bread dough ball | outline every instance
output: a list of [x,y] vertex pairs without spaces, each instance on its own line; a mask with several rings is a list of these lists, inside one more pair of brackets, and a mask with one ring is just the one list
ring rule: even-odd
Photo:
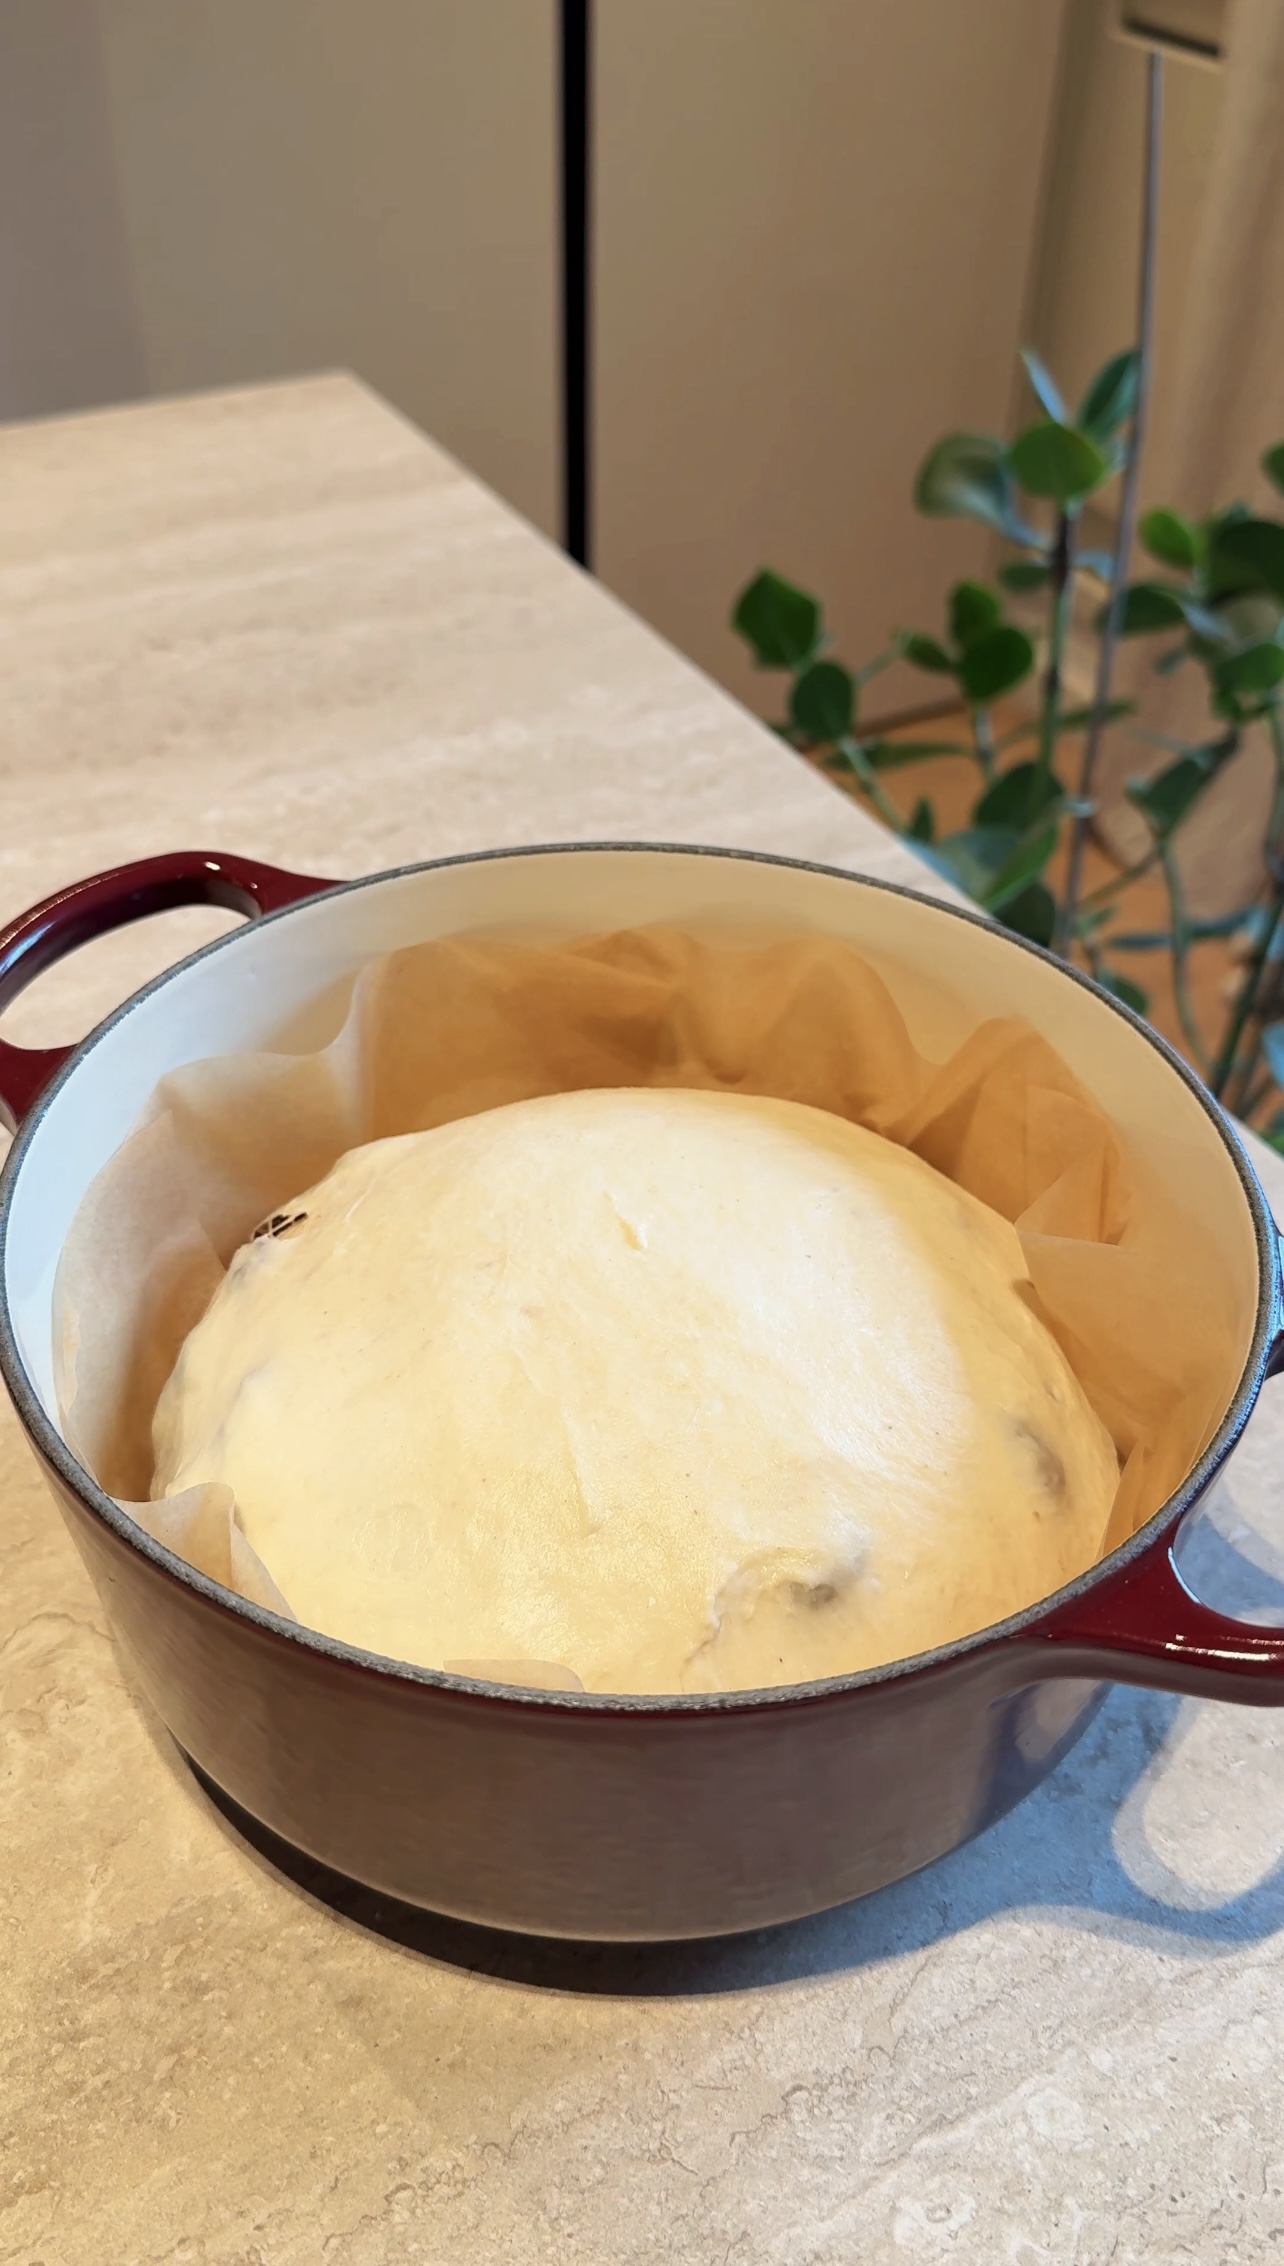
[[937,1647],[1022,1609],[1084,1570],[1098,1553],[1118,1476],[1114,1448],[1031,1304],[1014,1228],[911,1153],[826,1111],[724,1091],[572,1091],[357,1148],[234,1257],[225,1280],[184,1347],[155,1414],[156,1496],[210,1480],[230,1486],[243,1530],[303,1623],[402,1661],[602,1692],[672,1693],[772,1686],[862,1669]]

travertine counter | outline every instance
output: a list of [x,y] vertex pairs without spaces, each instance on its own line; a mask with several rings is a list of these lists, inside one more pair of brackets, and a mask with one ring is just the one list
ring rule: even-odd
[[[493,1942],[279,1870],[211,1805],[127,1685],[88,1585],[6,1405],[0,1415],[0,1908],[5,1940],[0,2058],[0,2262],[12,2266],[489,2266],[500,2259],[563,2266],[849,2266],[902,2257],[975,2266],[1254,2266],[1284,2252],[1284,1717],[1120,1692],[1044,1790],[980,1843],[870,1902],[760,1940],[666,1952],[555,1951]],[[500,842],[642,836],[781,849],[923,883],[906,854],[407,426],[344,377],[0,432],[0,912],[6,915],[66,879],[150,850],[200,842],[338,875]],[[1215,1603],[1284,1604],[1284,1385],[1273,1386],[1190,1560]],[[68,1038],[221,917],[187,913],[117,936],[48,978],[5,1019],[13,1038]],[[1284,1166],[1263,1166],[1284,1209]]]

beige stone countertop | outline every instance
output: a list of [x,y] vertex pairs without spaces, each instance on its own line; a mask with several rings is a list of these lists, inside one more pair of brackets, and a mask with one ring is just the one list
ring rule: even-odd
[[[848,2266],[895,2259],[973,2266],[1258,2266],[1284,2255],[1284,1717],[1119,1690],[1046,1787],[983,1839],[915,1879],[819,1920],[736,1943],[626,1951],[507,1943],[387,1906],[244,1838],[200,1790],[129,1682],[7,1403],[0,1414],[0,2266],[651,2266]],[[771,848],[923,882],[908,856],[467,476],[350,379],[333,377],[0,431],[0,916],[81,874],[162,847],[233,848],[338,877],[448,851],[533,840],[639,836]],[[1284,1385],[1273,1385],[1190,1552],[1200,1588],[1222,1606],[1284,1604]],[[50,975],[5,1018],[5,1034],[36,1043],[72,1036],[223,916],[184,912],[118,935]],[[1284,1167],[1266,1160],[1277,1209],[1284,1208]]]

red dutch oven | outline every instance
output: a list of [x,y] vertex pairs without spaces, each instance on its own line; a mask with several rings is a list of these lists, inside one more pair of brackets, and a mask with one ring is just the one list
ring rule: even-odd
[[[1260,1705],[1284,1703],[1284,1632],[1229,1620],[1192,1597],[1174,1559],[1179,1533],[1240,1435],[1266,1377],[1284,1362],[1278,1239],[1265,1198],[1232,1128],[1178,1057],[1137,1018],[1048,955],[972,915],[911,892],[811,864],[712,850],[595,845],[501,852],[430,863],[337,886],[231,856],[188,852],[143,861],[74,885],[0,930],[0,1009],[59,956],[114,927],[183,903],[211,903],[244,911],[250,922],[163,974],[74,1048],[31,1051],[0,1042],[0,1105],[17,1132],[0,1187],[0,1365],[17,1410],[142,1690],[198,1769],[255,1820],[329,1867],[393,1896],[467,1920],[544,1935],[624,1940],[679,1938],[758,1928],[863,1895],[939,1858],[999,1818],[1050,1772],[1085,1727],[1108,1679]],[[1230,1307],[1244,1316],[1215,1437],[1178,1491],[1137,1535],[1072,1585],[1025,1613],[932,1655],[808,1686],[674,1698],[537,1693],[492,1686],[372,1656],[274,1616],[204,1578],[143,1533],[72,1455],[60,1428],[52,1364],[52,1284],[65,1236],[83,1192],[171,1067],[242,1048],[311,1045],[307,1024],[372,956],[429,937],[508,926],[580,934],[643,921],[770,926],[837,935],[875,956],[921,1044],[992,1014],[1021,1014],[1045,1034],[1215,1241]],[[1172,1297],[1183,1297],[1183,1252],[1172,1251]]]

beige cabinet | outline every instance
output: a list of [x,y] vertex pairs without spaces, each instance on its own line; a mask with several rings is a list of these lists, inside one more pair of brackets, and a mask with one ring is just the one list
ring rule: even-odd
[[0,344],[0,415],[28,414],[140,393],[162,393],[349,365],[547,529],[556,525],[555,0],[5,0],[0,10],[0,153],[9,147],[9,192],[0,221],[0,284],[7,240],[27,277],[28,369]]
[[[916,520],[908,491],[923,448],[949,425],[1002,425],[1010,400],[1039,212],[1062,9],[1054,0],[595,0],[594,485],[597,563],[604,580],[716,674],[761,698],[725,625],[735,589],[767,559],[825,591],[845,650],[867,654],[894,624],[933,619],[947,578],[982,555],[972,532]],[[10,323],[0,346],[0,414],[21,414],[345,364],[356,370],[550,532],[560,521],[556,0],[7,0],[0,12],[0,289],[9,277]]]

